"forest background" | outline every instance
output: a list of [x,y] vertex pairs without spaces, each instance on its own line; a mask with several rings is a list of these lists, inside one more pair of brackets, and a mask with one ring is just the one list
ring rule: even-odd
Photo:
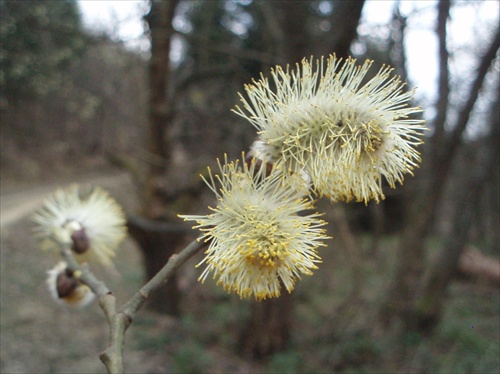
[[[300,281],[295,292],[277,300],[257,303],[226,294],[212,283],[198,284],[195,258],[149,302],[147,311],[140,312],[127,337],[125,368],[131,372],[499,372],[500,366],[499,223],[499,168],[498,17],[485,21],[480,15],[487,1],[427,2],[424,8],[401,12],[402,3],[395,2],[390,23],[368,26],[361,17],[365,1],[170,1],[143,3],[146,48],[132,50],[110,33],[101,33],[84,28],[76,1],[1,1],[0,101],[2,212],[10,192],[27,200],[35,187],[45,194],[51,186],[74,181],[106,184],[128,212],[130,235],[116,263],[120,276],[103,275],[119,298],[126,298],[157,271],[169,256],[196,236],[175,215],[205,213],[212,198],[197,176],[226,152],[232,160],[248,149],[255,136],[255,130],[232,112],[244,85],[277,64],[292,66],[304,57],[334,54],[340,57],[372,58],[376,68],[389,63],[403,79],[408,81],[407,30],[429,27],[434,30],[438,49],[425,51],[439,62],[434,97],[417,96],[415,104],[423,105],[429,129],[422,151],[423,165],[397,190],[387,190],[387,198],[378,204],[320,202],[329,222],[332,239],[321,253],[324,262],[316,274]],[[61,310],[49,300],[43,280],[52,260],[40,252],[30,237],[31,223],[25,218],[2,227],[1,252],[1,372],[104,372],[97,358],[108,340],[105,321],[96,305],[82,311]],[[465,8],[475,21],[467,45],[457,40],[449,23]],[[410,87],[420,84],[409,80]]]

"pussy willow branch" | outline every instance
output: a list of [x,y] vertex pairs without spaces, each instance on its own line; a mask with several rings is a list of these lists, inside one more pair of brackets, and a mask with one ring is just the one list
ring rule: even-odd
[[202,238],[193,241],[177,254],[173,254],[162,269],[136,293],[129,301],[124,304],[120,310],[131,318],[135,316],[136,311],[145,303],[149,297],[149,295],[162,285],[166,283],[177,269],[207,244]]
[[100,356],[101,360],[106,367],[109,374],[116,374],[123,373],[123,350],[126,331],[132,322],[137,311],[142,307],[149,297],[150,294],[167,282],[176,270],[207,244],[201,238],[192,242],[178,253],[171,256],[163,268],[150,280],[118,310],[116,308],[116,300],[107,286],[94,275],[88,266],[83,266],[77,263],[71,251],[66,248],[62,250],[62,255],[68,264],[69,268],[78,274],[80,280],[89,286],[99,299],[99,303],[107,319],[110,326],[110,330],[109,345]]

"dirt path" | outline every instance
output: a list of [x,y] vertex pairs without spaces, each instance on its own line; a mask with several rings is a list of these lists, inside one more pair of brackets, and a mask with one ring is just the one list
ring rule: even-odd
[[2,230],[14,223],[29,215],[34,211],[42,204],[43,200],[52,194],[57,188],[69,186],[72,183],[92,184],[101,186],[107,189],[112,189],[120,185],[131,184],[130,178],[127,173],[119,172],[108,175],[98,175],[79,179],[75,181],[55,182],[48,183],[31,187],[26,187],[19,190],[4,191],[3,187],[0,191],[0,227]]
[[[63,188],[73,183],[98,185],[106,189],[124,206],[136,200],[133,185],[128,174],[111,170],[110,172],[97,171],[74,178],[68,176],[55,181],[29,185],[3,180],[0,195],[0,223],[1,227],[0,244],[0,373],[105,373],[105,369],[98,359],[98,355],[106,345],[108,333],[101,310],[95,305],[84,310],[67,310],[54,303],[50,297],[45,284],[46,271],[54,266],[60,258],[41,251],[31,234],[33,225],[27,218],[41,205],[43,200],[59,187]],[[142,268],[140,264],[140,255],[131,240],[125,240],[120,249],[120,255],[116,260],[116,265],[123,274],[117,277],[110,276],[97,267],[96,272],[102,277],[120,300],[126,300],[142,283]],[[138,373],[142,365],[141,352],[131,351],[131,370]]]

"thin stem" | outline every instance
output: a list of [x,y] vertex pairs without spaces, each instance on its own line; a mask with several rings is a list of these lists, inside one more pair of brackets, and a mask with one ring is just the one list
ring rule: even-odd
[[68,268],[74,271],[82,282],[88,285],[98,297],[100,306],[106,316],[110,329],[109,345],[100,356],[101,360],[106,367],[109,374],[118,374],[123,373],[123,350],[125,338],[125,333],[132,322],[133,318],[138,310],[142,307],[149,297],[149,295],[162,285],[167,282],[176,270],[207,244],[200,238],[192,242],[177,254],[172,255],[162,269],[150,280],[117,311],[116,306],[116,299],[104,282],[100,281],[92,272],[88,266],[79,264],[75,259],[70,249],[66,248],[61,249],[62,255],[68,264]]
[[119,312],[113,316],[113,318],[110,324],[110,344],[99,357],[107,369],[109,374],[120,374],[124,372],[123,367],[123,352],[125,337],[125,333],[132,321],[124,314]]
[[68,268],[74,271],[78,275],[76,275],[80,280],[91,288],[94,293],[100,297],[111,293],[111,292],[104,282],[103,282],[96,277],[87,265],[80,265],[75,259],[71,250],[66,247],[62,249],[61,253],[68,265]]
[[136,311],[146,302],[149,297],[149,295],[162,285],[166,283],[174,272],[183,264],[207,244],[200,238],[195,240],[178,253],[171,256],[163,268],[150,280],[125,304],[120,308],[120,312],[124,313],[132,319],[135,315]]

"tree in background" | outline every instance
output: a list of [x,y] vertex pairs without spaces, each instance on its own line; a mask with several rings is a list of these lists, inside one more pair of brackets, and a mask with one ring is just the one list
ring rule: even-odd
[[[91,34],[83,28],[76,1],[44,1],[0,1],[1,12],[0,95],[1,126],[2,132],[0,152],[3,173],[24,179],[43,180],[57,173],[64,173],[87,165],[102,166],[106,163],[103,156],[106,152],[130,152],[144,122],[144,59],[103,35]],[[52,166],[51,173],[46,173],[45,168],[48,163]]]
[[39,1],[0,1],[0,33],[1,37],[0,52],[0,82],[1,88],[0,109],[5,108],[14,101],[24,98],[39,98],[55,92],[63,85],[68,76],[69,69],[82,55],[85,49],[87,39],[82,29],[77,3],[73,0],[54,1],[46,0]]
[[458,271],[460,259],[471,237],[471,230],[478,214],[478,208],[489,179],[495,175],[495,168],[498,164],[500,145],[500,126],[498,114],[500,110],[500,96],[497,91],[496,99],[490,103],[488,123],[489,129],[486,135],[476,141],[475,155],[467,155],[470,160],[470,164],[463,173],[465,174],[464,183],[459,187],[454,202],[454,211],[451,218],[451,231],[445,240],[437,258],[425,273],[414,298],[414,303],[411,315],[414,319],[415,326],[422,332],[428,334],[433,332],[443,317],[444,308],[447,300],[448,289],[454,276]]
[[[349,47],[354,38],[364,2],[328,2],[324,4],[300,1],[252,2],[246,5],[231,1],[215,1],[195,3],[194,2],[152,2],[150,12],[147,17],[152,43],[152,56],[150,62],[150,98],[149,147],[156,164],[150,166],[146,184],[142,215],[153,221],[170,221],[169,215],[181,195],[186,197],[185,193],[166,194],[165,180],[170,178],[168,168],[172,169],[172,152],[175,147],[168,135],[176,120],[183,115],[175,108],[181,97],[179,93],[187,80],[194,87],[215,76],[226,82],[234,75],[238,84],[268,67],[280,62],[294,64],[299,62],[306,56],[335,54],[339,57],[349,57]],[[291,295],[285,293],[280,299],[264,301],[252,304],[252,314],[247,327],[241,334],[241,350],[254,357],[264,357],[285,347],[289,339],[291,329],[294,303]],[[132,221],[131,230],[143,249],[148,277],[152,276],[170,255],[164,248],[175,248],[182,238],[182,234],[167,234],[160,229],[160,234],[147,233]],[[172,78],[168,63],[169,44],[173,36],[172,24],[175,6],[188,8],[184,22],[190,23],[189,31],[181,35],[187,44],[187,53],[177,70],[185,73],[184,81]],[[165,293],[157,293],[150,304],[154,309],[177,313],[178,307],[173,306],[180,301],[180,293],[172,285],[165,287]],[[199,146],[187,147],[192,157],[199,152]],[[211,107],[227,104],[217,95],[217,100]],[[222,133],[232,133],[219,119]],[[178,130],[188,134],[188,128]],[[206,117],[202,121],[208,123]]]
[[[350,56],[350,46],[356,35],[356,30],[362,11],[364,1],[348,2],[336,1],[327,3],[331,8],[321,11],[315,3],[299,1],[275,1],[259,3],[260,9],[264,16],[261,27],[268,30],[269,35],[267,48],[273,47],[276,52],[276,58],[287,61],[292,66],[302,60],[305,56],[335,54],[342,59]],[[242,333],[240,340],[241,350],[248,356],[260,359],[267,357],[286,348],[289,342],[294,323],[294,295],[290,293],[283,293],[279,299],[264,300],[252,303],[252,312],[248,324]],[[323,30],[316,28],[318,22],[323,22]],[[272,49],[266,52],[271,53]],[[345,21],[336,23],[340,20]]]
[[[445,291],[458,264],[458,257],[466,242],[467,229],[461,219],[454,220],[456,230],[465,230],[457,237],[458,231],[450,232],[450,240],[443,250],[441,258],[448,256],[448,260],[435,266],[426,282],[421,283],[425,268],[426,241],[432,233],[438,209],[443,202],[446,185],[449,181],[450,171],[457,157],[457,152],[461,144],[475,105],[485,84],[485,80],[490,69],[495,60],[500,44],[499,29],[492,32],[491,40],[482,51],[465,99],[456,116],[450,115],[454,104],[451,100],[452,87],[451,83],[450,62],[447,27],[451,5],[451,1],[443,0],[438,3],[438,13],[436,29],[439,45],[439,80],[437,110],[436,116],[429,125],[433,132],[430,138],[425,168],[426,182],[415,198],[410,206],[401,238],[397,270],[392,286],[388,294],[388,304],[383,306],[385,323],[403,322],[405,331],[416,331],[427,332],[433,328],[439,317]],[[468,212],[462,212],[463,206],[456,205],[457,214],[469,215],[474,204],[472,196],[466,206]],[[482,172],[470,178],[473,184],[481,183]],[[462,200],[458,199],[456,203],[461,204]],[[490,132],[495,135],[495,129]]]
[[[142,187],[141,217],[129,217],[129,231],[138,243],[144,255],[146,278],[151,279],[161,269],[168,259],[176,250],[183,238],[182,232],[172,231],[153,223],[158,222],[171,222],[176,219],[171,210],[172,198],[168,196],[168,191],[165,187],[165,178],[169,170],[169,164],[172,158],[172,148],[168,141],[168,134],[173,118],[174,97],[172,89],[172,72],[169,55],[173,33],[172,21],[178,1],[152,1],[150,11],[145,17],[149,28],[151,43],[151,55],[148,72],[148,118],[146,147],[149,160],[148,167]],[[148,305],[158,311],[175,315],[179,314],[180,295],[175,277],[171,281],[161,288],[149,301]]]

